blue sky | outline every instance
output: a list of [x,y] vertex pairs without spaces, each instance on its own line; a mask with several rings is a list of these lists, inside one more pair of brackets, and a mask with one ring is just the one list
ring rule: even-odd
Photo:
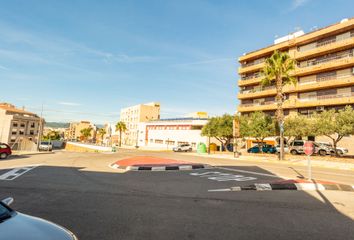
[[244,53],[272,44],[275,36],[283,36],[299,27],[308,33],[313,27],[322,27],[338,22],[342,19],[353,17],[354,2],[350,0],[273,0],[252,1],[220,0],[132,1],[114,1],[64,0],[58,1],[0,0],[0,82],[1,86],[0,101],[10,102],[20,107],[39,113],[43,102],[44,108],[44,116],[47,121],[57,121],[90,120],[96,123],[113,122],[118,121],[120,108],[146,102],[157,101],[161,103],[161,117],[177,117],[195,111],[206,111],[213,115],[235,112],[238,103],[237,98],[237,58]]

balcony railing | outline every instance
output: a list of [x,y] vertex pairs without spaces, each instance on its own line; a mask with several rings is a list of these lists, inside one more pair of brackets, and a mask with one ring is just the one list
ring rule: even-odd
[[260,77],[260,74],[258,73],[250,75],[242,77],[241,76],[241,80],[247,80]]
[[239,92],[242,93],[251,93],[260,92],[262,91],[275,89],[275,86],[268,86],[264,87],[258,86],[260,87],[254,87],[256,88],[245,90]]
[[349,93],[340,94],[332,95],[325,95],[313,97],[307,98],[299,98],[298,100],[303,102],[312,101],[321,100],[332,99],[339,98],[350,97],[354,96],[354,92]]
[[[298,67],[302,68],[317,65],[323,63],[332,61],[346,58],[350,58],[353,57],[353,50],[352,50],[339,54],[334,54],[327,57],[321,58],[319,59],[302,62],[301,61],[298,65]],[[305,65],[303,64],[304,62],[305,64]]]
[[344,37],[339,39],[333,38],[327,40],[321,41],[316,42],[316,43],[313,47],[309,47],[307,48],[303,46],[304,48],[305,49],[301,50],[301,46],[298,51],[300,52],[304,52],[317,48],[327,45],[337,42],[338,42],[354,37],[354,31],[351,31],[349,35],[350,36]]
[[264,101],[266,102],[254,103],[240,104],[241,107],[247,107],[260,106],[273,104],[277,103],[274,101]]
[[241,66],[242,68],[251,66],[259,64],[264,62],[266,60],[264,59],[259,59],[261,60],[256,60],[245,64],[241,64]]

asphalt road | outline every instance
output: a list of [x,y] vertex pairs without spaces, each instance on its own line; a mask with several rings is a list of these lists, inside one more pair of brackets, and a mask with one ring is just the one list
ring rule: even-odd
[[[211,192],[207,190],[249,185],[253,183],[268,182],[280,179],[285,175],[289,177],[301,174],[302,168],[289,169],[284,166],[241,162],[237,166],[227,165],[210,169],[187,171],[147,172],[123,172],[109,168],[108,164],[128,156],[144,155],[164,157],[189,161],[206,161],[189,155],[170,153],[157,153],[125,150],[115,154],[57,152],[53,154],[29,155],[0,162],[0,177],[16,168],[20,169],[30,165],[39,165],[29,170],[22,172],[12,180],[0,180],[0,199],[12,195],[15,199],[13,206],[16,210],[50,220],[66,227],[74,232],[81,239],[237,239],[351,239],[354,235],[354,193],[333,191],[321,192],[287,191],[273,191]],[[350,183],[353,179],[351,172],[325,169],[313,169],[316,175]],[[230,179],[220,177],[224,175]]]

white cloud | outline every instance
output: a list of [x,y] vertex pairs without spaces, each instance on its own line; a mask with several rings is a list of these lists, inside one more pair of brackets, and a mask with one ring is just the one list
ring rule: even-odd
[[73,102],[58,102],[58,104],[68,106],[81,106],[81,104]]
[[8,70],[10,69],[2,65],[0,65],[0,69],[3,70]]
[[309,2],[311,0],[293,0],[292,3],[291,10],[294,10],[302,6],[303,6]]

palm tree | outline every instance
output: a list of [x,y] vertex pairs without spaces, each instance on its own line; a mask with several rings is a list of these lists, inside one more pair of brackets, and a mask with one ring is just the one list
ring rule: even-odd
[[261,84],[263,86],[275,84],[276,88],[276,102],[277,104],[276,117],[280,130],[280,134],[279,138],[280,142],[280,152],[279,159],[283,161],[284,149],[284,127],[283,129],[284,121],[283,105],[284,99],[283,86],[290,84],[297,85],[297,80],[295,77],[291,76],[291,72],[295,69],[295,60],[292,59],[287,52],[283,52],[275,51],[272,56],[266,59],[264,67],[262,71],[263,78]]
[[122,132],[125,132],[127,129],[126,124],[124,122],[120,121],[116,124],[115,128],[116,126],[116,130],[120,131],[119,132],[119,136],[120,138],[119,143],[119,147],[121,147],[121,144]]
[[81,128],[80,134],[81,132],[81,135],[86,142],[88,138],[88,137],[92,136],[91,135],[92,128],[90,127],[82,129]]
[[100,128],[98,131],[101,138],[101,144],[102,144],[104,136],[106,133],[106,129],[104,128]]

